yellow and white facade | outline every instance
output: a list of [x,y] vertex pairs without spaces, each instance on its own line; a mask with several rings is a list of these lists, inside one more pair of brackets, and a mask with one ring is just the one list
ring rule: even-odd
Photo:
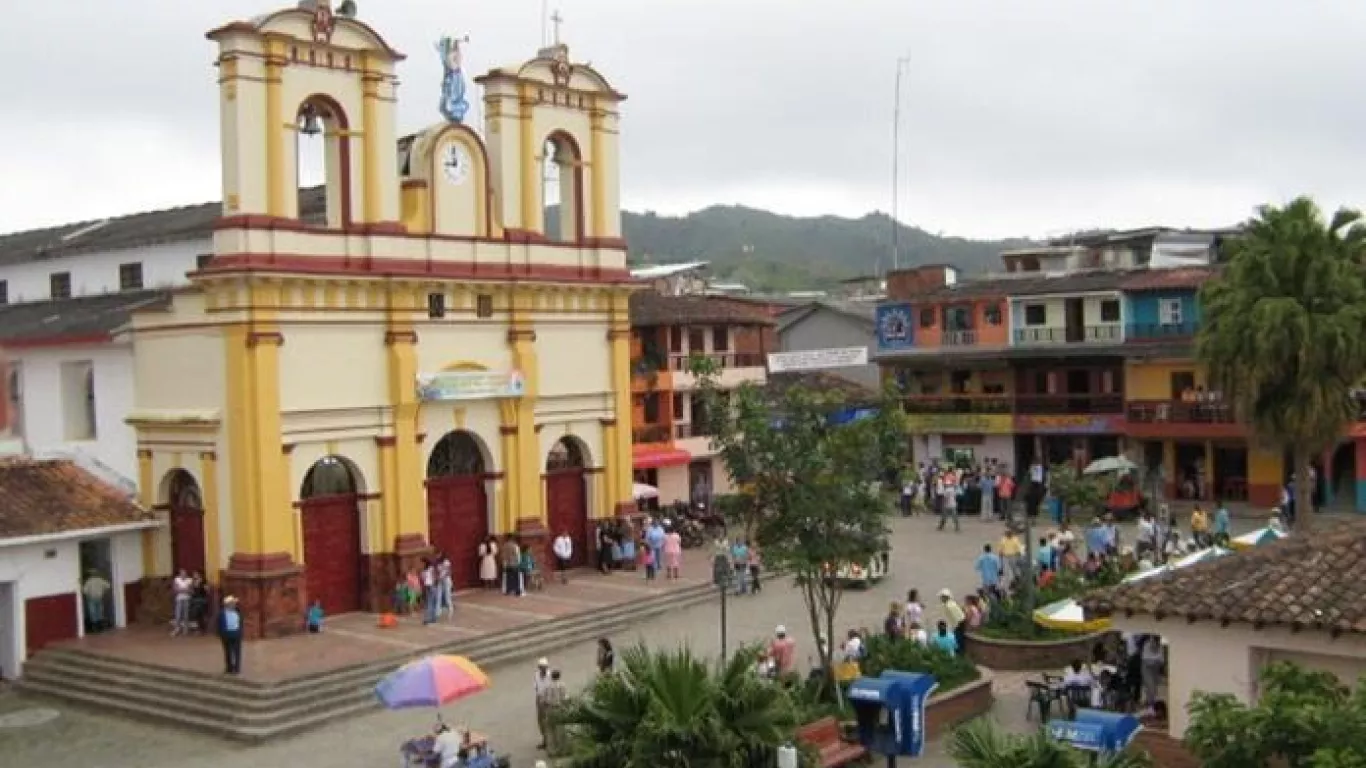
[[[395,132],[395,65],[403,58],[364,22],[337,16],[320,0],[315,7],[292,8],[215,30],[222,118],[223,214],[215,233],[213,259],[165,311],[140,314],[133,324],[139,471],[145,502],[176,516],[167,478],[192,479],[202,495],[202,540],[191,522],[173,520],[166,533],[149,534],[146,568],[158,575],[201,557],[210,578],[241,599],[252,636],[291,632],[305,601],[319,596],[331,612],[384,605],[395,579],[415,557],[436,547],[453,558],[458,583],[473,581],[476,546],[486,536],[519,535],[538,548],[548,534],[570,531],[586,555],[591,520],[632,512],[628,278],[620,226],[617,119],[622,96],[589,66],[571,63],[564,45],[545,49],[534,60],[483,75],[485,125],[481,135],[462,123],[443,122],[400,142]],[[298,132],[319,124],[326,147],[325,222],[302,221],[296,179]],[[547,228],[542,207],[546,159],[558,166],[560,227]]]

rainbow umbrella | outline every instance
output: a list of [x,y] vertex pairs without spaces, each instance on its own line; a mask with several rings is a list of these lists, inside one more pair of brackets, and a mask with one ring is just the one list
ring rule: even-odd
[[478,666],[465,657],[454,655],[433,655],[406,664],[388,675],[376,685],[375,691],[380,701],[389,709],[421,707],[439,707],[482,691],[489,687],[490,679]]

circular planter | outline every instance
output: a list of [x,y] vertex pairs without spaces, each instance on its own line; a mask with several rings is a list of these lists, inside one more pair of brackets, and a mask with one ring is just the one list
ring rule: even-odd
[[940,736],[960,724],[985,714],[990,710],[994,702],[992,671],[978,666],[980,677],[976,680],[953,689],[934,693],[926,703],[925,725],[926,729],[926,740]]
[[1114,634],[1113,629],[1098,632],[1079,634],[1073,637],[1042,641],[1033,641],[998,639],[971,633],[967,633],[965,651],[968,658],[978,665],[997,670],[1060,670],[1076,660],[1089,661],[1096,644],[1104,642],[1107,635]]

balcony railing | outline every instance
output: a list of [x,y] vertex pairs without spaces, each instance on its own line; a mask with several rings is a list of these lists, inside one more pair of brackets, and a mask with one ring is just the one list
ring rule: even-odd
[[1043,415],[1066,414],[1119,414],[1124,412],[1125,405],[1123,394],[1050,394],[1046,395],[1018,395],[1015,399],[1015,412],[1021,414],[1038,414]]
[[1034,344],[1100,343],[1119,342],[1122,338],[1122,326],[1116,322],[1096,325],[1074,326],[1063,328],[1050,327],[1020,328],[1014,331],[1015,344]]
[[652,443],[662,443],[670,441],[671,430],[667,425],[652,424],[633,429],[632,434],[633,443],[641,444]]
[[704,424],[698,424],[685,423],[674,425],[673,430],[674,439],[679,440],[701,437],[709,437],[713,434],[708,430]]
[[1184,339],[1193,337],[1198,331],[1201,323],[1193,321],[1174,323],[1134,323],[1127,326],[1126,339],[1131,340],[1144,341],[1151,340]]
[[702,355],[688,355],[676,354],[670,356],[670,368],[674,371],[685,372],[689,370],[691,360],[695,357],[701,357],[712,361],[721,369],[763,367],[765,364],[764,355],[757,353],[726,352],[728,353],[714,353]]
[[1012,414],[1012,401],[1009,395],[964,395],[930,396],[920,395],[904,397],[904,410],[910,414]]
[[942,346],[965,346],[976,345],[978,341],[978,333],[976,330],[968,329],[966,330],[952,330],[943,332],[941,339]]
[[1137,400],[1128,402],[1127,418],[1130,423],[1155,424],[1171,423],[1176,424],[1230,424],[1238,422],[1231,404],[1224,402],[1192,402],[1180,400]]

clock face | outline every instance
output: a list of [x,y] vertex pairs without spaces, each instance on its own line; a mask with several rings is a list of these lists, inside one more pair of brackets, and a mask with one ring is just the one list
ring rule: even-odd
[[446,147],[441,160],[444,175],[449,182],[456,185],[462,184],[468,178],[471,167],[471,159],[465,147],[459,144],[453,143]]

